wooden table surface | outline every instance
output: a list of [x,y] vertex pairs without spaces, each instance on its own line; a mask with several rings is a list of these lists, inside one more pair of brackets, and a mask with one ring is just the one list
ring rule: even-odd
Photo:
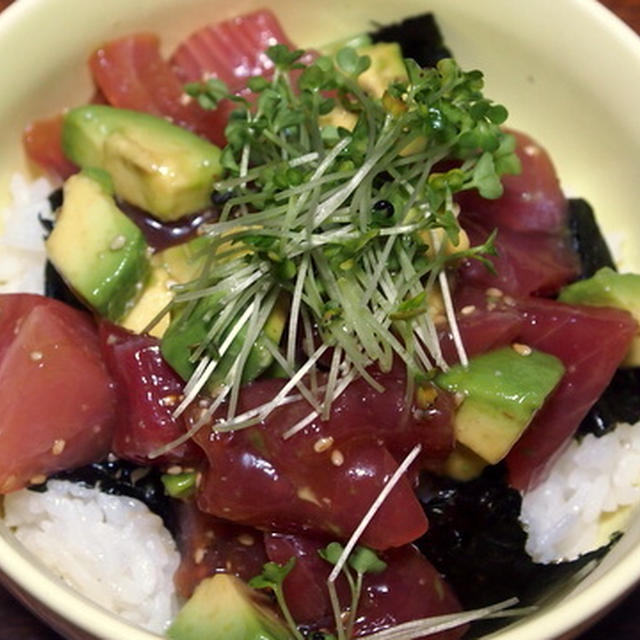
[[[581,636],[579,640],[637,640],[640,636],[640,587],[638,587],[617,607],[595,626]],[[12,598],[6,590],[0,587],[0,640],[63,640],[60,636],[50,630]],[[603,0],[601,1],[640,34],[640,0]],[[9,2],[0,0],[0,9]]]

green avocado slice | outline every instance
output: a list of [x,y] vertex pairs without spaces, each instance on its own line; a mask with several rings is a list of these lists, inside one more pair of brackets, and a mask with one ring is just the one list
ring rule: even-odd
[[101,315],[113,321],[118,321],[135,302],[146,281],[150,269],[147,244],[141,231],[117,206],[109,189],[108,174],[93,170],[71,176],[64,185],[64,203],[58,214],[54,228],[46,242],[47,253],[50,260],[61,275],[86,303]]
[[66,156],[81,168],[96,167],[110,172],[116,194],[125,200],[143,209],[163,221],[172,221],[208,206],[213,183],[222,173],[219,148],[191,132],[153,115],[102,105],[90,105],[72,109],[64,115],[62,145]]
[[246,585],[238,578],[232,575],[220,573],[205,579],[199,584],[194,593],[180,611],[169,628],[167,635],[171,640],[289,640],[293,637],[286,626],[266,604],[266,598]]
[[[161,350],[164,358],[184,380],[188,380],[196,368],[196,364],[191,357],[194,349],[207,339],[212,319],[221,309],[222,293],[204,298],[198,301],[193,309],[185,307],[176,313],[162,339]],[[266,343],[267,340],[277,344],[280,340],[288,318],[288,297],[282,294],[277,300],[255,342],[250,349],[242,374],[242,379],[245,383],[255,379],[272,365],[273,357]],[[237,334],[222,357],[212,377],[208,383],[208,388],[214,388],[225,380],[241,350],[246,339],[248,328],[246,324]]]
[[442,388],[462,396],[462,401],[455,416],[454,427],[456,440],[489,463],[494,464],[504,458],[529,424],[548,396],[555,388],[565,372],[563,364],[554,356],[520,345],[520,347],[506,347],[473,357],[467,367],[457,365],[438,375],[434,381]]

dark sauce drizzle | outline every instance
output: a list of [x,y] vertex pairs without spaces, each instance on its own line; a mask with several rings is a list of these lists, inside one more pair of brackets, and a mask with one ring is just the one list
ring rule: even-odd
[[196,236],[198,228],[202,223],[214,221],[217,217],[216,209],[210,208],[182,218],[176,222],[170,223],[162,222],[154,218],[146,212],[128,203],[118,200],[118,206],[142,231],[148,244],[154,249],[158,251],[186,242]]

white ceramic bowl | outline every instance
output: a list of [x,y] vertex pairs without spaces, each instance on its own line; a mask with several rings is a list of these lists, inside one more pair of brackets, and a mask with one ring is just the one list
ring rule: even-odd
[[[308,47],[365,30],[372,20],[385,23],[428,10],[435,11],[446,40],[464,67],[478,67],[486,73],[488,95],[510,107],[512,125],[532,134],[550,150],[564,186],[592,202],[607,233],[627,234],[623,253],[624,265],[637,271],[640,267],[640,253],[635,250],[640,234],[634,220],[640,196],[640,119],[637,115],[640,92],[640,38],[593,0],[520,0],[394,0],[326,0],[309,4],[294,0],[150,0],[94,2],[83,0],[19,0],[0,16],[0,150],[0,193],[6,194],[9,174],[25,166],[20,144],[20,132],[28,122],[87,100],[91,93],[85,61],[92,49],[106,39],[142,30],[161,33],[166,51],[196,27],[265,5],[271,6],[294,41]],[[621,597],[640,577],[640,513],[636,513],[624,538],[585,581],[540,608],[538,612],[490,637],[502,640],[537,640],[571,635]],[[13,541],[10,533],[0,524],[0,569],[11,589],[51,625],[69,637],[85,637],[87,633],[101,639],[149,640],[157,636],[135,629],[61,584]]]

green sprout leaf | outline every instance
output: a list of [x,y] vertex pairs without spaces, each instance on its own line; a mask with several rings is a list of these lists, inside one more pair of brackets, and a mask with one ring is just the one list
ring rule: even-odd
[[283,583],[285,579],[294,567],[296,562],[296,557],[291,557],[288,562],[283,565],[272,562],[264,563],[262,573],[252,578],[248,583],[250,587],[258,589],[270,589],[273,591],[279,606],[286,621],[296,640],[303,640],[303,636],[298,629],[297,625],[291,614],[285,599],[283,589]]
[[370,67],[371,61],[370,56],[360,56],[354,48],[350,47],[341,48],[336,55],[336,61],[340,69],[346,74],[353,77],[360,75]]
[[337,542],[331,542],[324,548],[319,550],[318,553],[321,558],[333,565],[336,565],[340,557],[344,550],[343,545]]
[[286,564],[280,565],[274,562],[269,562],[263,565],[263,572],[249,581],[250,586],[257,589],[270,588],[275,590],[281,586],[287,576],[295,565],[296,561],[295,557],[291,557]]
[[203,109],[208,110],[216,109],[220,101],[229,96],[229,91],[227,85],[222,81],[217,78],[211,78],[202,83],[189,83],[184,88],[185,93],[189,96],[196,99],[198,103]]
[[387,568],[387,564],[377,556],[375,552],[368,548],[361,546],[357,546],[351,554],[349,558],[349,564],[358,574],[375,573],[380,573]]

